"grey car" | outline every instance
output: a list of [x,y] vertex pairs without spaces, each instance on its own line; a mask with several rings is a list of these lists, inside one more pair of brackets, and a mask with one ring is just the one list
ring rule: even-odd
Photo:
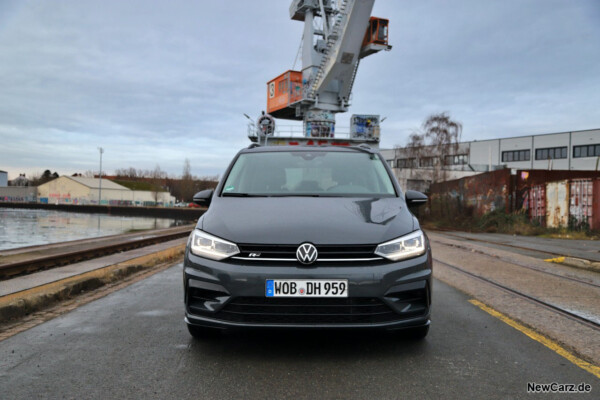
[[252,145],[237,154],[216,189],[197,193],[193,201],[208,208],[189,238],[184,261],[185,322],[192,336],[199,338],[223,329],[246,328],[374,328],[403,331],[416,338],[427,336],[430,323],[432,260],[429,242],[412,211],[428,198],[419,192],[408,191],[403,193],[386,162],[377,151],[364,146],[350,147],[275,146],[265,147]]

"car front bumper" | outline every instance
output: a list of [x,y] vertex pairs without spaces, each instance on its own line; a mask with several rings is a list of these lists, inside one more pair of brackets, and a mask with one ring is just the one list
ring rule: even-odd
[[[383,262],[358,264],[354,263],[333,266],[329,265],[307,268],[295,263],[272,263],[260,265],[258,261],[230,263],[198,257],[186,250],[183,273],[185,294],[186,324],[223,329],[234,328],[373,328],[392,330],[424,326],[430,324],[431,285],[432,267],[430,251],[419,257],[398,262]],[[348,298],[266,298],[265,293],[266,279],[348,279]]]

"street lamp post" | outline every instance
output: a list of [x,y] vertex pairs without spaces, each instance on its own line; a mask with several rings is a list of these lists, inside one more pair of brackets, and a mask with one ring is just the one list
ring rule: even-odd
[[98,203],[99,205],[101,204],[101,200],[102,182],[102,155],[104,151],[105,150],[101,147],[98,147],[98,148],[100,155],[100,162],[99,181],[99,198]]

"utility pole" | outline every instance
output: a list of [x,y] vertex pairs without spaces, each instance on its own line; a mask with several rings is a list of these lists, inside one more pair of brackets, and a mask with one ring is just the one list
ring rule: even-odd
[[101,200],[102,182],[102,155],[104,151],[105,150],[101,147],[98,147],[98,148],[100,155],[100,162],[99,181],[99,198],[98,203],[99,205],[101,204]]

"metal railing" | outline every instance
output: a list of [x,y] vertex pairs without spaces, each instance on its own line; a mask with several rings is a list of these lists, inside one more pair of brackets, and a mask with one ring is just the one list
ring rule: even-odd
[[[275,131],[273,137],[296,138],[304,138],[305,136],[304,130],[303,126],[295,125],[276,125]],[[334,137],[340,139],[350,139],[350,127],[343,127],[342,126],[340,130],[336,125],[336,129],[334,133]],[[258,138],[258,132],[254,123],[249,122],[247,126],[248,138]]]

